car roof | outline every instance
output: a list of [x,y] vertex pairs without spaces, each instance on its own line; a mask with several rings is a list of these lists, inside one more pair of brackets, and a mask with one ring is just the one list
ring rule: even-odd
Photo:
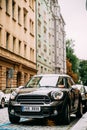
[[83,88],[85,87],[81,84],[76,84],[77,88],[80,89],[83,87]]
[[77,87],[85,87],[81,84],[76,84]]
[[71,77],[69,75],[65,74],[38,74],[40,75],[36,74],[38,75],[34,75],[34,77],[38,77],[43,76],[43,77],[50,76],[48,77],[57,76],[59,77],[60,76],[67,77]]

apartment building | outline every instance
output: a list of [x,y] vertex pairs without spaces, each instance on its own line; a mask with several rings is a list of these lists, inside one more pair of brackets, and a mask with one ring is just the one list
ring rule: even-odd
[[54,57],[52,50],[54,41],[54,23],[53,19],[52,12],[51,12],[49,7],[50,1],[48,1],[48,4],[46,0],[40,1],[42,0],[37,0],[36,3],[36,46],[37,44],[36,52],[37,52],[36,54],[37,58],[36,56],[37,60],[37,71],[38,69],[37,73],[39,74],[40,73],[53,73],[54,71],[54,69],[52,61]]
[[0,89],[4,90],[5,88],[12,87],[17,87],[21,85],[24,85],[29,79],[32,76],[37,73],[36,68],[36,56],[35,33],[35,0],[0,0]]
[[65,30],[64,26],[65,28],[65,23],[60,11],[60,7],[57,0],[56,1],[54,5],[53,7],[53,3],[51,3],[52,13],[53,11],[54,23],[54,27],[55,33],[54,31],[55,35],[54,34],[55,37],[54,45],[55,51],[55,73],[66,73],[66,50],[65,35]]
[[36,45],[38,46],[36,46],[37,70],[38,70],[37,73],[66,73],[66,54],[65,37],[65,33],[64,31],[65,23],[61,14],[60,9],[58,2],[58,0],[46,0],[40,1],[42,0],[37,0],[36,3]]

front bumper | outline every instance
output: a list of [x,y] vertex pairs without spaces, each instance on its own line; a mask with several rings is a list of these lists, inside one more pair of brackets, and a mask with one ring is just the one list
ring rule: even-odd
[[[10,102],[8,106],[8,113],[11,115],[20,116],[18,117],[32,118],[38,118],[51,117],[56,116],[62,113],[63,107],[63,101],[58,101],[60,102],[56,101],[55,102],[51,102],[50,104],[39,105],[33,104],[34,105],[26,104],[28,105],[23,104],[19,104],[15,102]],[[24,106],[30,106],[28,107],[32,106],[30,107],[35,106],[36,108],[36,106],[40,108],[40,111],[27,111],[29,110],[23,111],[22,108]]]

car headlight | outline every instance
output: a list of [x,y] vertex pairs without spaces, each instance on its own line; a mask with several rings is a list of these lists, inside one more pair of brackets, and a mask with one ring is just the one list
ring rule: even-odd
[[17,95],[17,92],[15,91],[14,90],[11,94],[10,98],[13,100],[13,98],[14,100]]
[[51,94],[52,98],[55,100],[57,100],[62,99],[63,95],[63,92],[61,91],[53,91]]

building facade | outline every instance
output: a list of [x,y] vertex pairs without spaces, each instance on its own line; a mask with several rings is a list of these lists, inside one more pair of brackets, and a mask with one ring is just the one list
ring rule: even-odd
[[44,1],[38,0],[36,2],[36,50],[37,66],[37,70],[38,70],[37,72],[38,74],[43,73],[53,73],[54,70],[52,62],[52,58],[54,57],[52,53],[52,49],[54,41],[54,22],[52,17],[52,13],[50,12],[50,8],[48,6],[49,6],[49,2],[48,0],[48,5],[47,5],[47,1],[43,0]]
[[58,0],[46,0],[40,1],[42,0],[37,0],[36,3],[36,50],[37,68],[37,73],[66,73],[66,51],[65,38],[65,34],[64,30],[65,24],[61,14],[60,9],[58,2]]
[[65,23],[62,16],[60,11],[60,7],[58,3],[58,0],[55,0],[55,2],[54,4],[52,0],[51,2],[51,6],[50,4],[53,13],[54,23],[54,31],[55,29],[54,34],[55,32],[54,39],[55,39],[54,42],[54,46],[55,50],[54,48],[55,52],[55,73],[66,73],[66,50],[65,35],[65,30],[64,26],[65,28]]
[[16,87],[22,85],[24,85],[30,77],[36,74],[36,56],[35,33],[35,0],[0,0],[0,89],[4,90],[5,88],[12,87]]

